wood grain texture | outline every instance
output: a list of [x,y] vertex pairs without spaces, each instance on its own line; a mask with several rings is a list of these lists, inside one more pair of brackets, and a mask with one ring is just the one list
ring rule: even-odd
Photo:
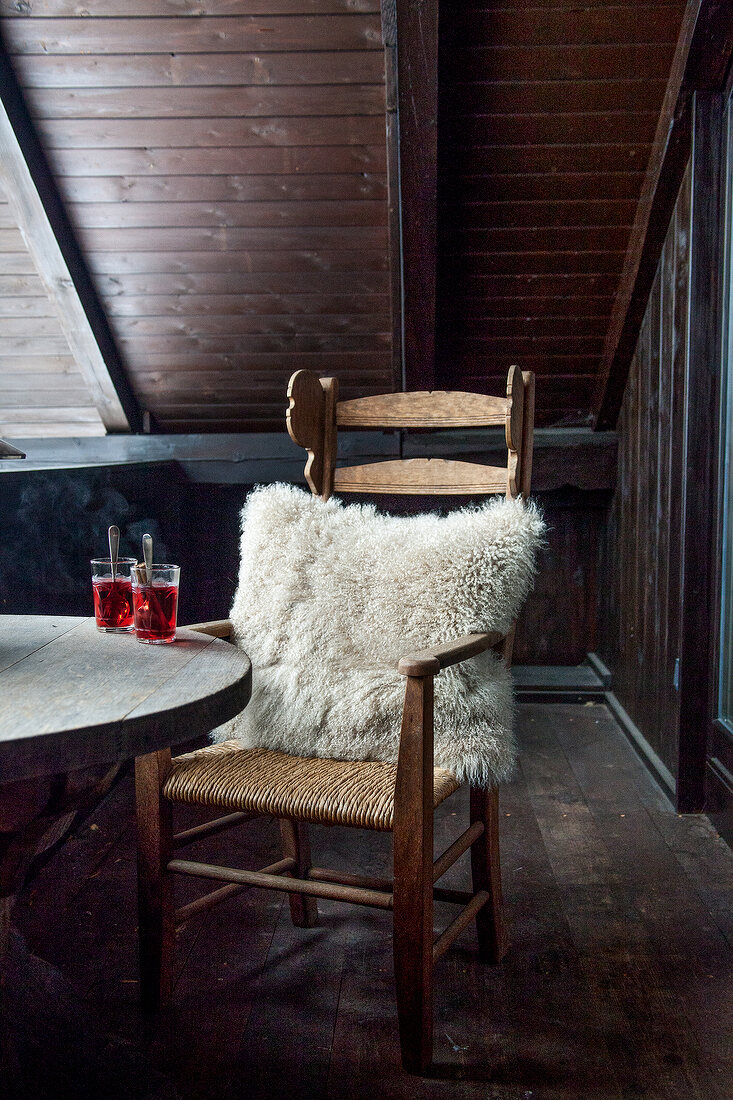
[[389,394],[338,402],[336,409],[336,420],[339,427],[421,428],[430,427],[437,429],[451,427],[483,427],[505,424],[509,403],[507,399],[483,394],[435,391],[428,392],[412,391],[408,393]]
[[408,459],[404,460],[391,460],[363,465],[337,468],[334,473],[334,489],[338,492],[409,494],[420,492],[439,495],[495,493],[505,491],[507,482],[507,470],[501,467],[483,466],[478,464],[440,459]]
[[[25,311],[27,339],[18,345],[12,320],[4,320],[0,337],[0,352],[13,353],[29,372],[36,363],[57,352],[50,350],[46,337],[51,339],[58,353],[73,356],[80,384],[74,388],[61,378],[54,398],[45,398],[43,390],[35,390],[35,397],[22,402],[23,413],[18,414],[11,396],[3,393],[4,386],[0,379],[0,430],[14,437],[23,434],[18,429],[25,419],[32,420],[32,407],[87,407],[90,424],[95,420],[98,434],[104,434],[105,428],[125,430],[129,427],[128,414],[133,406],[121,400],[97,342],[88,311],[71,277],[74,260],[59,245],[44,203],[43,183],[38,179],[40,168],[36,163],[35,178],[26,160],[26,154],[16,135],[18,124],[13,84],[5,80],[1,89],[0,122],[0,188],[8,201],[2,206],[6,213],[6,223],[16,227],[6,232],[18,233],[20,251],[26,251],[45,298],[45,316],[43,321]],[[67,418],[72,424],[76,418],[60,412],[54,418],[62,422]],[[0,272],[5,269],[0,255]]]
[[[0,629],[11,645],[11,662],[0,673],[2,688],[1,698],[0,773],[4,780],[49,774],[102,761],[119,760],[191,737],[195,728],[204,733],[241,710],[249,698],[250,668],[245,654],[225,642],[181,629],[173,646],[158,647],[152,655],[131,636],[98,634],[93,619],[62,620],[58,628],[51,623],[52,639],[46,641],[48,624],[36,624],[23,616],[3,616]],[[13,641],[19,631],[20,643]]]
[[689,89],[685,86],[685,76],[702,7],[700,0],[688,0],[665,93],[625,260],[618,295],[615,302],[605,343],[594,412],[600,428],[613,426],[619,409],[629,365],[666,233],[675,199],[690,151]]
[[[112,175],[137,176],[143,174],[166,176],[187,172],[198,175],[209,170],[213,175],[229,176],[241,172],[242,154],[238,147],[232,148],[210,145],[201,150],[179,146],[142,150],[136,147],[119,149],[106,147],[102,150],[77,148],[58,148],[54,154],[54,162],[61,177],[108,177]],[[384,169],[385,155],[381,146],[349,143],[345,133],[341,142],[324,145],[308,145],[295,148],[283,144],[249,143],[246,157],[247,165],[251,172],[258,174],[324,173],[379,172]]]
[[[357,195],[345,206],[339,201],[330,201],[326,198],[313,202],[303,199],[296,202],[228,202],[213,204],[194,202],[135,202],[127,214],[113,203],[70,204],[71,214],[82,215],[89,229],[148,227],[154,229],[178,226],[196,228],[212,226],[243,227],[356,226],[385,225],[386,213],[383,200],[363,200]],[[83,204],[83,210],[76,209]]]
[[[289,892],[289,885],[305,897],[314,898],[321,897],[389,910],[392,906],[392,896],[378,891],[326,882],[296,878],[290,875],[268,873],[264,871],[250,871],[194,861],[174,859],[169,862],[168,869],[171,873],[210,879],[283,892]],[[284,865],[289,870],[293,866],[289,858]]]
[[323,475],[321,495],[323,500],[328,500],[333,492],[334,484],[334,471],[338,453],[336,412],[339,390],[339,381],[337,377],[319,379],[324,396],[323,415]]
[[169,1004],[172,992],[173,970],[173,953],[175,939],[171,877],[164,872],[173,854],[173,828],[172,805],[162,798],[161,789],[170,768],[171,757],[170,748],[137,757],[135,764],[136,819],[138,846],[137,872],[141,1001],[144,1012],[154,1013]]
[[477,918],[490,900],[490,893],[486,890],[478,890],[448,926],[436,939],[433,944],[432,953],[433,963],[437,962],[457,938],[473,920]]
[[680,812],[698,812],[704,808],[706,759],[717,709],[714,699],[719,676],[717,669],[722,546],[719,541],[722,522],[720,499],[720,432],[722,397],[725,391],[725,296],[727,259],[720,227],[725,223],[728,168],[727,104],[721,91],[700,91],[695,94],[691,194],[693,232],[690,249],[690,320],[685,410],[684,473],[687,490],[684,498],[679,683],[679,745],[677,803]]
[[[91,8],[83,13],[72,5],[2,13],[4,37],[35,123],[48,150],[79,241],[104,291],[113,333],[131,371],[135,393],[162,430],[181,431],[200,423],[204,431],[282,425],[284,407],[275,408],[276,380],[267,390],[241,385],[238,395],[219,396],[219,383],[195,378],[216,353],[234,374],[249,369],[242,359],[242,337],[252,336],[261,352],[287,355],[290,372],[298,366],[302,334],[334,335],[312,349],[343,355],[348,397],[394,386],[392,355],[392,290],[386,228],[388,219],[385,60],[378,3],[308,0],[302,5],[277,2],[274,10],[213,3],[195,11],[165,4]],[[7,278],[24,273],[13,228],[0,226],[0,272]],[[275,300],[269,274],[280,272],[308,301]],[[64,349],[36,331],[36,353],[57,358]],[[79,394],[58,395],[56,421],[80,405]],[[208,301],[180,295],[180,280],[198,282]],[[32,421],[32,404],[27,402],[11,416],[19,426]],[[158,276],[138,279],[135,295],[125,293],[119,281],[129,275]],[[21,336],[9,336],[8,355],[28,353]],[[379,302],[362,300],[364,274]],[[245,283],[254,297],[236,304],[228,295],[239,295]],[[322,276],[342,271],[355,277],[330,283]],[[383,386],[372,387],[367,374],[382,371]],[[266,373],[275,363],[259,362]]]
[[614,308],[604,350],[604,356],[594,408],[598,425],[603,428],[613,425],[619,410],[631,358],[666,233],[679,184],[690,153],[694,95],[698,92],[724,94],[724,83],[733,51],[733,34],[726,6],[714,0],[688,0],[665,95],[626,258],[620,289]]
[[117,55],[75,55],[73,61],[62,55],[15,55],[13,61],[25,87],[68,88],[160,87],[257,86],[287,85],[301,88],[312,84],[339,85],[354,82],[379,84],[383,78],[383,60],[378,51],[307,51],[294,52],[258,53],[212,53],[139,55],[135,52]]
[[249,87],[179,88],[173,98],[168,89],[134,88],[111,88],[45,89],[41,92],[26,90],[26,98],[36,118],[115,118],[122,119],[259,117],[281,118],[290,116],[382,115],[384,107],[384,93],[380,83],[336,85],[305,84],[300,87],[297,101],[293,96],[291,88],[268,85],[256,85]]
[[146,17],[143,34],[137,21],[124,18],[85,19],[81,25],[78,19],[44,19],[18,20],[13,22],[11,46],[13,54],[49,54],[74,56],[80,53],[109,54],[213,53],[268,52],[295,52],[309,48],[356,50],[380,48],[381,28],[378,15],[365,13],[353,16],[330,13],[324,17],[274,16],[264,25],[258,16],[242,15],[234,19],[212,15],[196,20]]
[[[195,18],[205,15],[225,16],[240,13],[239,0],[92,0],[83,9],[77,0],[38,0],[30,11],[21,10],[10,0],[3,0],[0,11],[9,17],[64,18],[84,17],[177,16]],[[252,15],[271,15],[344,14],[363,12],[379,13],[379,0],[248,0],[247,12]]]
[[447,849],[433,861],[433,883],[437,882],[453,865],[460,856],[467,851],[484,832],[483,822],[473,822],[464,832],[459,835]]
[[[524,435],[525,398],[523,373],[516,365],[512,365],[509,369],[507,381],[507,400],[509,404],[506,421],[505,432],[507,447],[507,495],[514,497],[518,495],[519,485],[520,456]],[[533,429],[533,422],[530,431],[530,436]]]
[[385,197],[385,182],[380,176],[367,173],[360,175],[329,171],[320,176],[314,173],[263,173],[255,175],[226,175],[204,174],[181,178],[174,176],[66,176],[63,185],[68,203],[92,203],[106,204],[133,198],[141,202],[155,204],[215,202],[253,202],[361,199],[377,199]]
[[443,668],[459,662],[500,644],[504,636],[494,632],[469,635],[402,657],[397,666],[399,672],[405,676],[423,676],[436,673]]
[[433,678],[428,676],[423,678],[408,678],[401,731],[395,797],[394,839],[393,843],[395,875],[393,904],[394,910],[393,951],[398,1013],[403,1066],[410,1072],[423,1072],[432,1061],[433,1037],[432,956],[433,926]]
[[438,4],[432,0],[396,0],[396,40],[399,129],[399,180],[401,207],[403,386],[406,390],[433,389],[436,383],[435,345],[438,211],[437,206],[439,75],[438,53],[439,47]]
[[689,169],[683,180],[634,356],[619,423],[620,431],[618,487],[612,503],[600,570],[611,582],[600,588],[600,645],[605,662],[613,670],[615,694],[669,772],[676,776],[679,756],[679,693],[675,686],[682,641],[680,610],[683,517],[685,376],[689,335],[691,179]]
[[481,834],[471,848],[472,883],[475,894],[486,893],[486,897],[483,905],[477,915],[477,935],[480,957],[483,962],[496,963],[501,962],[508,948],[508,937],[505,927],[503,906],[499,836],[499,792],[497,788],[483,789],[470,787],[470,820],[475,825],[480,823],[483,827]]
[[524,387],[523,417],[522,424],[522,436],[519,446],[521,457],[519,468],[518,490],[527,500],[530,496],[532,481],[534,446],[535,403],[536,381],[534,373],[523,370],[522,375]]
[[[591,398],[589,380],[596,376],[613,302],[598,302],[592,317],[571,292],[585,275],[601,280],[615,292],[669,71],[685,4],[645,5],[643,19],[634,7],[619,6],[603,11],[595,4],[578,9],[544,4],[527,8],[475,5],[442,21],[439,174],[440,239],[438,268],[437,377],[441,385],[471,378],[477,389],[488,357],[505,352],[506,360],[538,374],[536,397],[537,422],[585,423]],[[586,376],[578,388],[555,396],[540,380],[566,356],[583,355],[584,363],[565,357],[566,375]],[[524,297],[524,308],[481,310],[476,301],[480,288],[492,293],[495,284]],[[552,295],[563,308],[552,313],[543,295]],[[463,341],[469,331],[477,347]]]
[[[732,1087],[729,1061],[730,909],[733,869],[730,853],[702,815],[679,817],[665,801],[604,707],[531,705],[517,708],[522,767],[500,796],[504,889],[512,946],[501,967],[489,969],[479,961],[471,928],[441,962],[436,1000],[435,1075],[416,1081],[402,1072],[395,1022],[388,914],[323,901],[326,932],[293,930],[287,906],[275,895],[252,890],[188,922],[179,956],[175,1024],[165,1054],[164,1074],[185,1099],[220,1096],[223,1082],[245,1080],[252,1100],[287,1094],[295,1100],[389,1097],[466,1100],[542,1090],[553,1100],[586,1100],[601,1087],[605,1100],[617,1100],[636,1091],[656,1100],[685,1096],[727,1100]],[[146,1057],[139,1022],[135,978],[134,839],[130,782],[126,779],[90,821],[43,870],[16,905],[15,920],[32,950],[60,968],[100,1027],[95,1041],[78,1028],[68,1043],[36,1015],[30,1020],[25,1042],[43,1041],[45,1058],[32,1061],[41,1096],[57,1057],[77,1068],[74,1081],[85,1083],[115,1034],[141,1059],[130,1089],[141,1088]],[[377,834],[314,828],[314,852],[334,867],[355,856],[376,877],[390,875],[390,845]],[[259,868],[279,858],[277,824],[267,823],[201,843],[201,856]],[[458,792],[436,814],[435,841],[439,851],[450,842],[468,805],[468,791]],[[470,888],[469,867],[459,862],[446,878],[457,890]],[[195,880],[179,879],[187,901],[194,896]],[[194,820],[190,811],[180,807],[182,826]]]
[[324,484],[324,459],[326,406],[324,390],[318,378],[307,370],[296,371],[288,383],[288,407],[286,421],[289,435],[294,442],[307,451],[308,455],[304,476],[314,495],[321,495]]
[[188,149],[191,145],[201,149],[225,147],[229,149],[265,146],[291,146],[297,144],[307,146],[374,145],[380,142],[384,125],[381,116],[357,116],[339,118],[325,117],[270,118],[253,120],[224,119],[187,119],[179,121],[174,119],[115,119],[101,120],[83,119],[64,120],[62,125],[53,125],[51,120],[38,120],[37,125],[44,144],[48,149],[104,149],[146,145],[162,149]]
[[[293,863],[292,871],[295,878],[302,880],[308,877],[311,863],[310,847],[308,836],[308,827],[305,823],[282,819],[280,825],[282,846],[284,859],[290,859]],[[295,927],[313,928],[318,922],[317,899],[300,894],[290,894],[289,901],[292,921]]]
[[[540,551],[535,586],[518,624],[514,645],[514,664],[578,664],[583,662],[587,653],[598,647],[600,629],[605,629],[605,624],[599,627],[598,599],[610,600],[607,562],[605,556],[600,560],[599,550],[605,537],[609,499],[609,491],[575,491],[566,489],[542,495],[543,509],[548,528],[547,546]],[[535,486],[539,471],[535,463]]]
[[[23,234],[23,250],[27,249],[52,306],[57,325],[67,342],[64,352],[74,354],[77,367],[84,377],[88,392],[85,404],[92,404],[97,408],[100,420],[107,430],[136,430],[142,427],[142,413],[126,374],[123,362],[101,307],[76,235],[51,172],[47,157],[24,101],[4,47],[0,45],[3,63],[0,93],[2,112],[3,177],[7,200],[15,223]],[[0,270],[12,272],[12,265],[0,260]],[[77,417],[56,413],[56,420],[73,420]],[[40,355],[48,354],[48,349],[40,348]],[[41,434],[37,425],[31,434]],[[67,405],[79,404],[72,400]]]

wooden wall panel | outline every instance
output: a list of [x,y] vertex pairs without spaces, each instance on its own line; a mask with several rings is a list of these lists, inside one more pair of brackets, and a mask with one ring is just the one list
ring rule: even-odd
[[64,334],[22,238],[16,227],[4,194],[0,187],[0,234],[11,234],[13,252],[0,251],[0,436],[11,438],[68,435],[105,435],[105,429],[83,378],[77,367]]
[[497,378],[511,361],[537,373],[537,423],[587,423],[591,383],[599,368],[602,348],[685,5],[683,1],[636,4],[623,0],[610,4],[550,0],[529,4],[506,0],[498,4],[471,0],[442,19],[439,160],[438,376],[441,383],[482,389],[482,380]]
[[[0,4],[4,40],[140,404],[164,431],[275,429],[282,426],[287,376],[301,365],[339,375],[345,397],[394,389],[388,218],[384,53],[379,0],[258,0],[244,5],[228,0],[124,0],[93,0],[82,7],[70,0],[44,0],[21,6],[6,0]],[[15,249],[12,227],[0,226],[0,249]]]
[[680,625],[685,377],[688,338],[690,215],[690,170],[683,181],[635,351],[620,418],[618,480],[605,539],[599,587],[600,618],[599,647],[613,674],[614,692],[665,767],[675,776],[678,756],[679,701],[676,685],[676,662],[680,654]]
[[598,550],[605,529],[610,493],[603,491],[580,492],[566,487],[560,491],[536,494],[547,524],[547,543],[538,556],[538,571],[534,588],[519,618],[513,656],[515,664],[554,665],[574,665],[583,663],[588,652],[596,651],[598,634],[597,612],[598,586],[605,582],[598,569]]

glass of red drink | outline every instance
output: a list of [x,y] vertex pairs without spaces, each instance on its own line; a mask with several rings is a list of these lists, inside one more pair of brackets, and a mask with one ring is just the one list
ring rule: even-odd
[[175,638],[180,567],[166,564],[159,565],[153,564],[150,582],[140,580],[145,567],[139,567],[133,574],[132,588],[135,631],[138,641],[148,644],[163,644],[172,642]]
[[133,616],[132,569],[135,564],[135,558],[118,558],[113,569],[111,559],[91,559],[91,566],[95,616],[97,628],[100,632],[120,633],[134,630]]

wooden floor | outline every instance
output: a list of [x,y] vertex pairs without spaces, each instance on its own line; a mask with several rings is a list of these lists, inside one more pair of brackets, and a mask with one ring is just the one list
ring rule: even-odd
[[[733,1094],[731,1027],[733,1020],[733,856],[703,816],[678,817],[650,779],[602,704],[520,706],[521,769],[502,793],[502,858],[512,948],[501,967],[478,964],[471,927],[437,967],[436,1068],[432,1079],[407,1078],[399,1065],[388,914],[322,901],[322,926],[313,930],[293,929],[283,897],[257,891],[241,895],[184,927],[180,935],[175,1008],[165,1034],[145,1038],[137,1014],[134,865],[130,780],[125,780],[27,889],[15,917],[30,949],[56,965],[87,1007],[78,1006],[53,968],[35,968],[36,1004],[25,1023],[26,1068],[34,1097],[288,1098],[433,1098],[729,1100]],[[382,875],[389,865],[388,837],[318,828],[311,833],[318,863],[348,866],[355,851],[369,874]],[[277,829],[269,820],[203,843],[232,864],[263,865],[275,859]],[[440,809],[437,844],[457,832],[466,801],[460,792]],[[73,1040],[55,1038],[73,1016]],[[453,885],[465,883],[463,863],[451,871]]]

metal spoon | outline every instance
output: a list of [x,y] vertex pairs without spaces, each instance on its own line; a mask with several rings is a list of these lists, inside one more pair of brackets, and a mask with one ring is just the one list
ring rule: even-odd
[[146,578],[146,584],[150,585],[152,581],[153,545],[152,536],[144,533],[142,542],[143,544],[143,552],[145,564]]
[[116,574],[116,570],[118,558],[120,535],[119,528],[115,525],[111,525],[108,530],[108,539],[110,554],[112,573],[112,580],[114,584]]

